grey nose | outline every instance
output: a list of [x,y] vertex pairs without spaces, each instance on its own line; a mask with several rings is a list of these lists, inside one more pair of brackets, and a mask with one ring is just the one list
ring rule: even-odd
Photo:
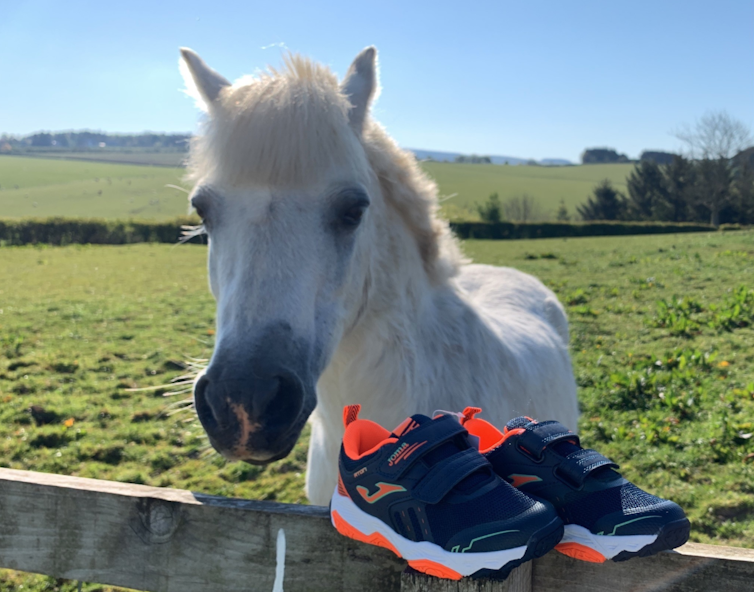
[[221,452],[229,452],[241,459],[250,454],[263,456],[268,452],[273,452],[281,440],[285,439],[292,425],[297,421],[303,404],[304,392],[303,386],[296,376],[282,370],[265,377],[225,378],[222,372],[211,367],[195,384],[194,397],[196,412],[214,447]]

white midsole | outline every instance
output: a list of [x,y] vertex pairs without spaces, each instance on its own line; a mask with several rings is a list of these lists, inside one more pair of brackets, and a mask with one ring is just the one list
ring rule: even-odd
[[333,495],[331,505],[331,515],[335,511],[351,526],[367,536],[377,532],[386,538],[398,551],[402,557],[409,561],[422,559],[434,561],[455,571],[464,576],[470,575],[481,569],[499,570],[510,562],[520,559],[526,553],[527,545],[499,551],[474,553],[454,553],[444,550],[440,546],[426,541],[416,542],[404,538],[383,522],[361,510],[349,497],[339,495],[336,487]]
[[599,552],[607,559],[611,559],[623,551],[635,552],[652,543],[657,539],[657,534],[650,535],[615,536],[599,535],[593,534],[586,528],[576,525],[565,525],[564,535],[559,544],[568,543],[577,543],[593,549]]

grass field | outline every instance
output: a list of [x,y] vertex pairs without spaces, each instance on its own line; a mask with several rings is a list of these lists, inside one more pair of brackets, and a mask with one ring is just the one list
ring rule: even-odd
[[117,149],[71,151],[61,150],[38,150],[21,154],[25,157],[30,157],[52,159],[77,160],[112,163],[132,164],[149,166],[150,165],[176,167],[182,167],[187,155],[184,151],[157,151],[137,148],[121,150]]
[[623,192],[626,188],[626,178],[635,165],[625,164],[587,165],[564,167],[510,166],[443,163],[425,162],[421,165],[438,183],[445,215],[451,219],[473,219],[477,217],[475,204],[485,202],[491,193],[497,192],[502,202],[512,197],[528,194],[536,199],[547,217],[553,218],[562,198],[571,215],[575,213],[576,206],[584,202],[599,181],[608,178]]
[[[186,214],[186,195],[166,185],[181,185],[183,170],[179,168],[135,165],[50,158],[0,156],[0,211],[4,217],[49,216],[164,219]],[[503,200],[527,193],[538,200],[545,215],[552,217],[562,198],[573,215],[576,205],[582,202],[601,179],[610,178],[618,187],[625,188],[625,179],[634,165],[595,165],[568,167],[505,166],[438,163],[422,163],[425,170],[438,182],[441,196],[454,196],[442,202],[444,216],[453,219],[478,219],[475,204],[485,202],[491,193],[497,192]],[[155,157],[173,158],[176,154],[154,154]],[[108,158],[119,157],[117,153],[107,153]],[[124,159],[134,155],[122,154]]]
[[166,185],[181,185],[184,172],[181,168],[146,166],[28,157],[0,156],[0,209],[2,216],[14,218],[31,216],[40,217],[55,216],[78,217],[167,219],[187,214],[187,194]]
[[[692,540],[754,546],[754,329],[754,294],[736,288],[754,285],[754,233],[736,233],[464,243],[465,252],[476,261],[513,266],[534,274],[554,288],[568,309],[571,324],[572,350],[582,409],[581,428],[584,443],[618,460],[628,478],[683,505],[692,519]],[[170,414],[168,406],[180,397],[164,398],[164,390],[131,392],[130,388],[160,385],[181,374],[186,356],[208,357],[212,345],[214,305],[206,285],[204,246],[141,245],[123,247],[3,248],[0,270],[0,466],[190,489],[222,495],[303,502],[306,438],[302,438],[291,456],[266,468],[227,462],[208,450],[201,430],[187,413]],[[68,584],[7,572],[0,580],[0,591],[67,589]]]

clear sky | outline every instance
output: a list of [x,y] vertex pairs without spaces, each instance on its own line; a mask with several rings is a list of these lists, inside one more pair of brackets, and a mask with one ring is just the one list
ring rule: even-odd
[[726,110],[754,129],[754,0],[665,0],[617,2],[610,0],[531,0],[482,2],[405,0],[370,2],[291,1],[97,0],[0,0],[0,132],[24,134],[40,130],[92,129],[116,132],[195,131],[198,118],[191,100],[178,91],[183,86],[177,68],[178,46],[193,47],[210,65],[231,80],[281,60],[282,47],[315,57],[343,75],[356,52],[373,43],[379,50],[383,91],[374,114],[404,147],[537,158],[558,157],[576,161],[584,147],[610,146],[635,158],[644,149],[677,149],[680,143],[669,132],[711,110]]

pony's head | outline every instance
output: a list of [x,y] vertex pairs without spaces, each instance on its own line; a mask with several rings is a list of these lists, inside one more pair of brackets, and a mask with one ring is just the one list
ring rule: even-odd
[[189,200],[204,222],[209,239],[209,279],[217,305],[216,346],[208,368],[194,383],[195,408],[213,446],[228,458],[265,464],[288,455],[317,402],[316,385],[345,334],[357,325],[369,303],[372,309],[390,306],[375,286],[399,275],[396,268],[402,264],[409,278],[439,282],[454,272],[454,260],[439,255],[445,245],[453,252],[455,243],[447,238],[447,225],[433,218],[437,188],[419,169],[412,155],[400,150],[369,116],[369,107],[377,91],[376,50],[368,47],[355,58],[342,83],[326,68],[297,56],[288,56],[284,68],[231,84],[188,49],[182,50],[181,68],[189,90],[207,114],[204,131],[192,143],[188,170],[195,186]]
[[209,238],[209,280],[217,305],[216,347],[207,370],[195,381],[194,406],[213,446],[227,458],[265,464],[288,455],[316,404],[316,384],[348,322],[356,289],[365,273],[352,270],[354,258],[370,229],[370,212],[380,197],[379,184],[370,168],[361,139],[370,104],[377,87],[375,49],[367,48],[356,59],[341,84],[329,70],[297,56],[288,56],[284,69],[231,84],[188,49],[182,49],[181,67],[189,90],[208,114],[203,134],[192,143],[189,170],[195,186],[189,200],[202,219]]

